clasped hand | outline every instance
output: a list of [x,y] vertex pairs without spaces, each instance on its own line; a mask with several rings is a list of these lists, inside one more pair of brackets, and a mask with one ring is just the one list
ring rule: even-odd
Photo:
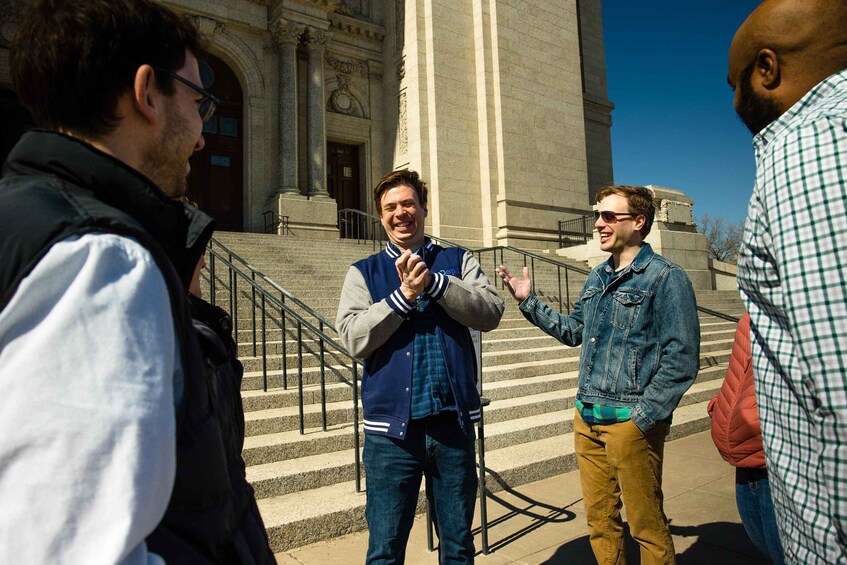
[[426,288],[430,283],[432,276],[426,264],[420,256],[414,254],[409,250],[405,250],[402,254],[395,262],[396,269],[401,283],[401,291],[406,299],[411,302],[419,295],[424,292]]

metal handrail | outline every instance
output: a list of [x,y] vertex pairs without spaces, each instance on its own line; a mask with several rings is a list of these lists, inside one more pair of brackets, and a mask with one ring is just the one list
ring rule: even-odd
[[[251,325],[254,356],[258,356],[258,344],[261,343],[263,391],[268,392],[267,320],[277,325],[281,333],[281,356],[283,379],[283,389],[288,390],[287,373],[287,338],[286,319],[290,319],[296,327],[299,425],[300,433],[305,434],[305,421],[303,379],[304,328],[318,343],[318,351],[306,350],[319,359],[322,430],[327,431],[326,389],[327,349],[334,355],[342,358],[340,367],[351,370],[352,377],[349,383],[342,378],[341,382],[351,387],[353,394],[352,401],[356,491],[361,493],[361,475],[359,419],[359,394],[358,383],[360,362],[349,354],[343,346],[324,329],[336,330],[333,325],[254,268],[220,243],[214,242],[221,250],[214,249],[210,243],[209,249],[210,259],[208,265],[210,293],[212,304],[216,299],[218,279],[217,274],[218,265],[222,264],[227,270],[229,312],[233,320],[234,338],[238,342],[238,319],[239,281],[249,287],[249,293],[243,293],[252,305],[252,321]],[[287,304],[286,299],[293,301],[298,306],[302,306],[315,316],[317,325]],[[272,289],[265,288],[257,280],[257,276],[264,282],[271,282]],[[257,335],[257,325],[260,320],[261,336]],[[268,314],[268,310],[279,314],[278,318]],[[248,271],[243,270],[243,266],[248,266]]]
[[735,316],[701,306],[697,306],[698,311],[716,317],[729,321],[733,322],[737,324],[740,320],[740,317]]
[[586,243],[592,239],[592,235],[594,222],[590,215],[583,215],[567,220],[558,220],[558,240],[560,248],[569,247]]
[[347,239],[355,239],[359,242],[368,241],[372,243],[373,248],[382,244],[385,240],[385,233],[380,224],[380,218],[362,211],[350,208],[346,208],[338,211],[338,227],[340,237]]
[[241,257],[214,238],[210,239],[209,249],[212,250],[214,245],[222,249],[231,260],[235,260],[250,272],[253,279],[258,278],[278,292],[288,300],[292,302],[324,325],[335,331],[334,324],[319,313],[268,277],[247,261]]
[[[523,266],[529,268],[534,292],[541,293],[537,287],[536,264],[538,263],[555,269],[556,282],[555,301],[558,302],[559,311],[570,313],[572,302],[571,297],[571,278],[576,277],[585,277],[592,271],[561,262],[530,252],[510,246],[496,246],[477,249],[469,251],[477,257],[482,266],[484,253],[492,253],[492,270],[505,263],[505,254],[508,252],[522,256]],[[494,283],[503,287],[499,280]]]

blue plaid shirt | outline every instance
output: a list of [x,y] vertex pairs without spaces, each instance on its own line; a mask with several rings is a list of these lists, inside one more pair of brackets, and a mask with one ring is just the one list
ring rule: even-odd
[[415,326],[411,405],[411,419],[418,419],[438,414],[446,410],[457,410],[448,376],[441,344],[438,337],[434,320],[427,313],[430,299],[428,294],[424,293],[416,298],[416,311],[411,314],[411,321]]

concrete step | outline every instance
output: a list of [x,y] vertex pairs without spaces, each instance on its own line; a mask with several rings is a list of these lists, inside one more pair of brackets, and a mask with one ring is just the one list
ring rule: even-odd
[[[356,493],[353,480],[316,487],[307,491],[293,492],[259,500],[259,507],[268,530],[272,548],[276,552],[365,529],[364,511],[365,499],[364,493]],[[487,487],[492,493],[574,470],[576,466],[572,434],[567,432],[499,449],[486,448]],[[707,429],[709,424],[706,408],[707,401],[679,407],[675,413],[669,440]],[[565,429],[572,428],[573,409],[556,413]],[[486,443],[489,443],[493,426],[486,425]],[[418,512],[423,511],[424,497],[420,496],[418,502]]]
[[[257,430],[265,432],[258,435],[249,434],[245,441],[244,457],[248,465],[248,477],[257,490],[257,496],[268,497],[328,484],[332,481],[350,480],[354,474],[352,449],[354,445],[352,417],[347,422],[337,423],[352,414],[352,406],[347,402],[328,403],[329,430],[325,432],[316,426],[319,410],[316,406],[304,407],[308,428],[303,435],[296,429],[267,433],[268,426],[258,427],[248,425],[251,433]],[[483,394],[492,401],[485,411],[489,449],[499,449],[570,431],[568,420],[551,416],[573,407],[578,376],[574,373],[526,380],[519,383],[502,383],[489,387]],[[725,365],[704,370],[680,403],[681,407],[711,399],[721,386]],[[284,410],[266,410],[247,419],[255,422],[254,416],[260,416],[266,422],[272,418],[278,421],[287,417],[290,425],[296,426],[298,410],[295,406]],[[559,422],[566,422],[564,429]]]

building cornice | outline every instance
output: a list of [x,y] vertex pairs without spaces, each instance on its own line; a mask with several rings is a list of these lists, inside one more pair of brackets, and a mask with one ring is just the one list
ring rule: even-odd
[[371,47],[380,50],[386,36],[386,32],[383,26],[362,19],[335,12],[329,15],[330,29],[338,36],[344,36],[362,42]]

